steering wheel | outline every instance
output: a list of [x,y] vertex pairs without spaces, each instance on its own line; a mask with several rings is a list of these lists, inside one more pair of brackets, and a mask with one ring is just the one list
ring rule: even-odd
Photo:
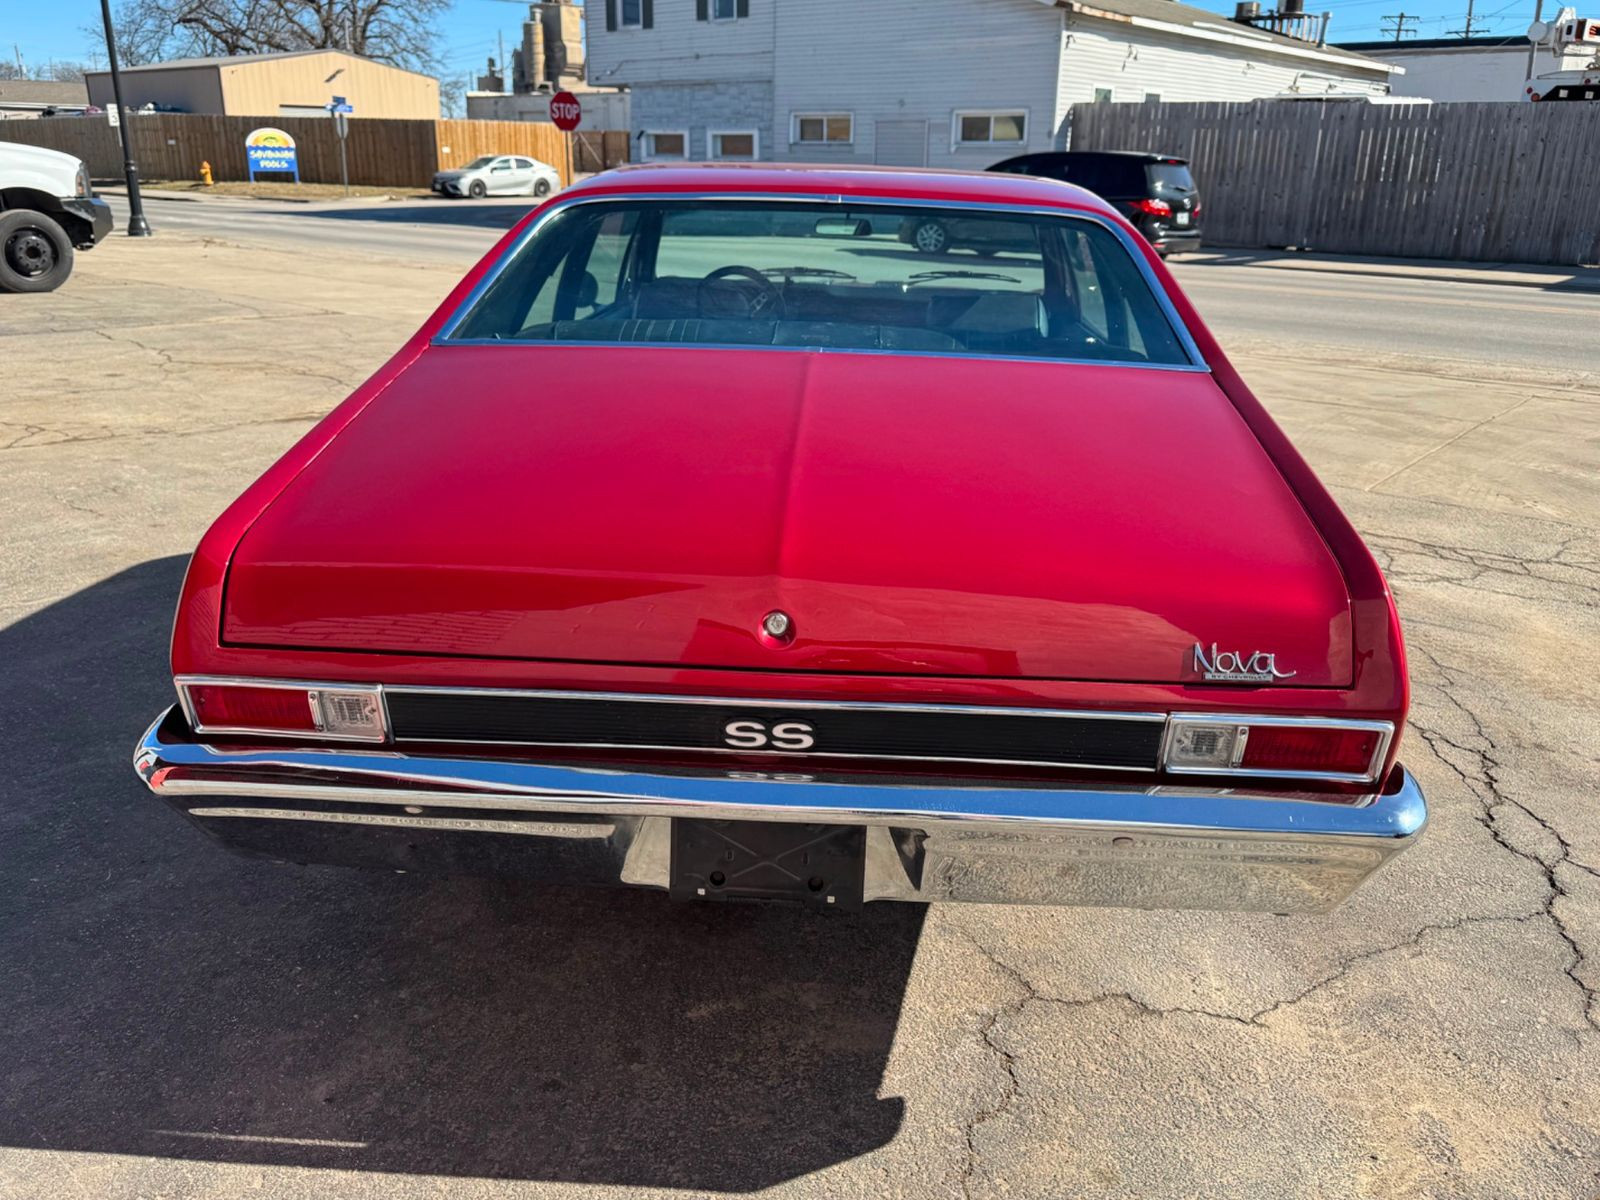
[[[740,265],[727,265],[707,273],[697,284],[697,300],[702,316],[759,319],[769,314],[775,318],[781,318],[784,308],[782,291],[775,282],[754,268]],[[736,296],[744,308],[741,312],[717,311],[730,306],[727,301]]]

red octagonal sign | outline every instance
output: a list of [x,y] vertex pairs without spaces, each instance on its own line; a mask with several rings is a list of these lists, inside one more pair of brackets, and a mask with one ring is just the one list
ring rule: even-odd
[[569,91],[561,91],[552,96],[549,107],[552,122],[561,130],[570,132],[578,127],[581,119],[581,109],[578,99]]

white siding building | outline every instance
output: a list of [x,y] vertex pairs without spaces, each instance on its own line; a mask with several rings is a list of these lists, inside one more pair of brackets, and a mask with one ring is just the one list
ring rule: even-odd
[[1383,95],[1395,67],[1349,51],[1278,36],[1172,0],[826,0],[587,0],[588,78],[593,86],[626,85],[632,92],[631,114],[637,159],[760,159],[980,168],[1009,155],[1064,146],[1068,111],[1075,102],[1242,100],[1290,95]]
[[[1470,101],[1525,101],[1531,44],[1525,35],[1510,37],[1480,37],[1351,43],[1342,47],[1402,67],[1405,73],[1394,81],[1393,93],[1397,96],[1427,99],[1439,102]],[[1579,46],[1560,52],[1541,45],[1532,57],[1534,75],[1582,69],[1593,56]]]

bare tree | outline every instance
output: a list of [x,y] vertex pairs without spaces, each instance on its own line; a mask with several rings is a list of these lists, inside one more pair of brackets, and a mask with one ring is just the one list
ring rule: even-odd
[[119,52],[130,65],[181,57],[231,55],[317,49],[341,49],[406,68],[428,71],[436,66],[437,31],[433,22],[450,6],[451,0],[121,0],[114,18]]
[[52,60],[44,64],[35,65],[23,71],[11,60],[0,60],[0,80],[25,79],[64,82],[76,82],[82,80],[90,68],[82,62]]

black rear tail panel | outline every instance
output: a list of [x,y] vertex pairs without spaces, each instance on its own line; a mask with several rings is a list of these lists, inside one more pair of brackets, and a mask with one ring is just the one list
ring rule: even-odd
[[669,750],[705,752],[1083,767],[1149,772],[1155,771],[1165,722],[1135,714],[1085,715],[960,708],[823,705],[812,703],[703,701],[623,696],[584,697],[566,694],[460,692],[398,689],[385,691],[390,729],[396,741]]

